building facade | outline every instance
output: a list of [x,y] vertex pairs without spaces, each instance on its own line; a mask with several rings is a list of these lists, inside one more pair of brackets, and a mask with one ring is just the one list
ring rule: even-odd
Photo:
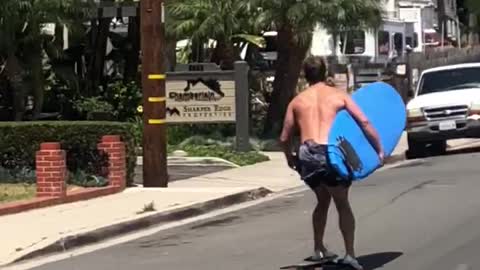
[[398,0],[397,3],[401,19],[409,22],[413,22],[414,24],[416,40],[418,41],[414,49],[416,51],[423,51],[429,47],[447,46],[457,43],[461,40],[460,33],[460,27],[457,12],[457,7],[456,0]]

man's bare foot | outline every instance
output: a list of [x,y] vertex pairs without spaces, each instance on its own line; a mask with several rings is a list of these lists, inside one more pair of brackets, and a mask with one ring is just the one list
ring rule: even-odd
[[346,255],[341,261],[342,264],[348,265],[357,270],[363,270],[363,268],[356,259],[350,256],[351,255]]

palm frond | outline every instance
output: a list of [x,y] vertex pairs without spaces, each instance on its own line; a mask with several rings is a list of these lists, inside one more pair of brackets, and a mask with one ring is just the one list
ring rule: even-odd
[[232,36],[233,39],[240,39],[252,44],[261,48],[263,48],[267,45],[266,44],[265,38],[264,38],[261,36],[245,34],[237,34]]

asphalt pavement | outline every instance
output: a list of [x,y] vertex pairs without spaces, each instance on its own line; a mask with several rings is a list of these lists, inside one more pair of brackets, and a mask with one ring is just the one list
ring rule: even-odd
[[[405,166],[376,173],[367,180],[353,186],[352,193],[353,206],[357,219],[357,254],[365,269],[466,270],[480,269],[478,254],[480,247],[480,178],[480,154],[467,153],[454,155],[434,157]],[[34,268],[38,270],[58,270],[62,269],[83,270],[121,270],[194,269],[198,270],[223,269],[278,269],[282,266],[296,262],[310,255],[313,243],[311,233],[311,213],[315,201],[312,193],[306,190],[242,210],[158,233],[126,243]],[[328,247],[343,255],[343,243],[337,227],[336,211],[332,204],[326,235],[326,240]]]

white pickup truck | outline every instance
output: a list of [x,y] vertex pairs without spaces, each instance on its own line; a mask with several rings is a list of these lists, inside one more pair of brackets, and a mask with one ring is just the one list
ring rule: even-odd
[[408,141],[408,149],[406,153],[407,158],[423,157],[427,152],[427,147],[431,148],[436,152],[441,154],[445,152],[447,146],[446,141],[450,139],[467,138],[480,138],[480,63],[467,63],[469,64],[450,65],[426,70],[422,72],[413,97],[407,104],[407,125],[406,129]]

